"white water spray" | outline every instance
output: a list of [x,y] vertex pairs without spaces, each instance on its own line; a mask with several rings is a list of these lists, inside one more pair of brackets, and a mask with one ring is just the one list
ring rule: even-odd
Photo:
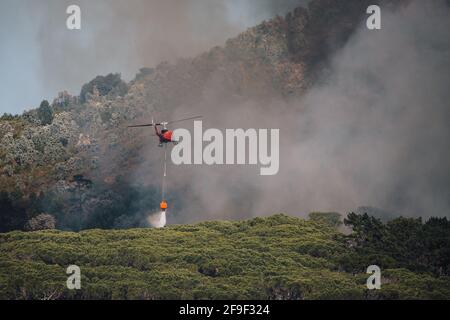
[[158,211],[158,212],[150,214],[147,218],[148,223],[153,227],[156,228],[164,228],[166,224],[166,212],[164,211]]

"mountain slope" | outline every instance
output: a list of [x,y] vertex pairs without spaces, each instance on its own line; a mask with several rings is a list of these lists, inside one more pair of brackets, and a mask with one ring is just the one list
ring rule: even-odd
[[[173,64],[163,63],[154,68],[144,68],[131,83],[125,83],[116,75],[98,77],[83,87],[79,96],[72,96],[63,91],[49,106],[44,101],[40,108],[27,112],[21,116],[3,116],[0,122],[0,205],[6,208],[0,217],[1,231],[21,229],[27,221],[43,212],[55,216],[57,228],[74,230],[96,227],[131,227],[142,226],[141,216],[157,206],[156,196],[158,189],[160,160],[147,130],[126,130],[127,124],[148,121],[152,116],[165,119],[196,113],[203,114],[210,126],[283,126],[285,122],[277,102],[286,103],[304,94],[326,66],[328,57],[345,43],[365,16],[365,6],[374,1],[346,0],[315,0],[306,8],[299,8],[284,17],[276,17],[244,32],[226,43],[194,58],[182,59]],[[169,193],[174,197],[180,194],[191,203],[196,202],[195,194],[189,194],[186,186],[191,183],[188,179],[184,184],[175,185]],[[74,176],[82,175],[94,183],[89,190],[76,183]],[[127,212],[118,210],[111,215],[111,208],[131,208],[130,203],[145,203]],[[175,209],[172,216],[179,222],[185,222],[181,216],[181,210]],[[408,2],[386,1],[378,1],[388,5]],[[292,112],[301,105],[289,105]],[[257,118],[256,114],[266,114],[264,119]],[[178,209],[184,207],[186,203],[179,203]],[[204,207],[192,211],[207,211]],[[227,123],[221,123],[220,119],[227,119]],[[154,194],[143,198],[141,194]]]

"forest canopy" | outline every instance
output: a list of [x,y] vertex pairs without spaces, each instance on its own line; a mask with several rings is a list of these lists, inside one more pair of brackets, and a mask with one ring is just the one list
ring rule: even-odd
[[[76,233],[51,230],[35,232],[16,232],[0,234],[0,299],[450,299],[450,278],[444,266],[448,261],[448,221],[444,219],[430,219],[426,224],[401,218],[389,224],[379,224],[367,216],[348,215],[347,224],[356,229],[347,237],[325,223],[280,215],[241,221],[213,221],[190,225],[169,226],[163,229],[91,230]],[[73,263],[81,268],[82,290],[68,290],[66,286],[66,268]],[[382,285],[380,290],[367,290],[367,266],[378,263],[382,271]],[[418,252],[410,251],[411,243],[390,242],[405,237],[417,237],[417,232],[429,234],[414,247],[429,246],[428,250],[434,249],[431,255],[424,248]],[[399,228],[404,229],[401,234],[394,235]]]

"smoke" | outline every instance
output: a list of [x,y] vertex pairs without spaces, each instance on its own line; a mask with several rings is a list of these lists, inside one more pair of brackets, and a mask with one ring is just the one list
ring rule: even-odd
[[340,210],[353,209],[360,205],[376,206],[406,215],[436,216],[448,216],[450,212],[450,157],[448,145],[450,130],[448,119],[450,112],[448,87],[450,83],[450,39],[448,35],[450,24],[449,7],[442,1],[423,2],[415,1],[403,10],[395,12],[383,12],[383,29],[379,32],[372,32],[362,27],[333,59],[330,76],[310,91],[302,102],[307,110],[298,123],[299,128],[309,128],[303,134],[304,142],[293,148],[293,155],[299,158],[302,179],[315,188],[301,187],[306,203],[315,200],[323,206]]
[[[163,0],[95,0],[3,0],[0,6],[0,41],[8,46],[8,50],[0,56],[0,61],[3,72],[12,76],[3,78],[0,88],[0,95],[9,99],[0,106],[0,111],[17,113],[33,105],[37,106],[44,97],[50,100],[60,91],[67,90],[73,94],[77,94],[84,83],[98,75],[113,72],[120,72],[126,80],[131,80],[141,66],[154,66],[162,61],[173,61],[181,57],[190,57],[222,43],[228,38],[265,19],[270,18],[277,14],[283,14],[306,0]],[[70,30],[66,29],[67,7],[74,4],[80,5],[81,11],[81,30]],[[23,90],[30,94],[22,95]]]
[[174,112],[175,116],[186,115],[186,111],[204,114],[204,128],[281,128],[280,174],[273,177],[260,177],[256,167],[223,166],[169,167],[169,179],[172,190],[184,190],[178,199],[180,211],[176,221],[183,222],[223,218],[245,218],[282,212],[302,216],[314,210],[349,212],[360,206],[371,206],[408,216],[450,216],[450,151],[448,143],[450,136],[450,94],[448,90],[450,82],[450,12],[444,1],[415,1],[396,11],[382,10],[382,31],[370,31],[363,25],[355,32],[346,45],[331,58],[330,67],[318,83],[311,88],[303,98],[287,102],[276,97],[242,101],[227,96],[213,80],[206,90],[199,105],[180,108]]

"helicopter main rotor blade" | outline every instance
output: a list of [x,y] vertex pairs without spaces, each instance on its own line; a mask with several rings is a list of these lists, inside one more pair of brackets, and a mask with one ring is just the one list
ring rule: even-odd
[[[132,128],[147,127],[151,127],[155,125],[156,124],[144,124],[142,125],[136,125],[128,126],[128,128]],[[157,123],[156,125],[158,125]]]
[[197,116],[193,117],[177,120],[166,122],[158,123],[144,124],[140,125],[136,125],[128,126],[128,128],[134,128],[147,127],[160,126],[167,125],[180,122],[185,121],[202,118],[202,116]]
[[194,116],[196,117],[192,117],[178,120],[171,121],[167,122],[167,124],[171,124],[180,122],[185,121],[196,119],[202,118],[202,116]]

